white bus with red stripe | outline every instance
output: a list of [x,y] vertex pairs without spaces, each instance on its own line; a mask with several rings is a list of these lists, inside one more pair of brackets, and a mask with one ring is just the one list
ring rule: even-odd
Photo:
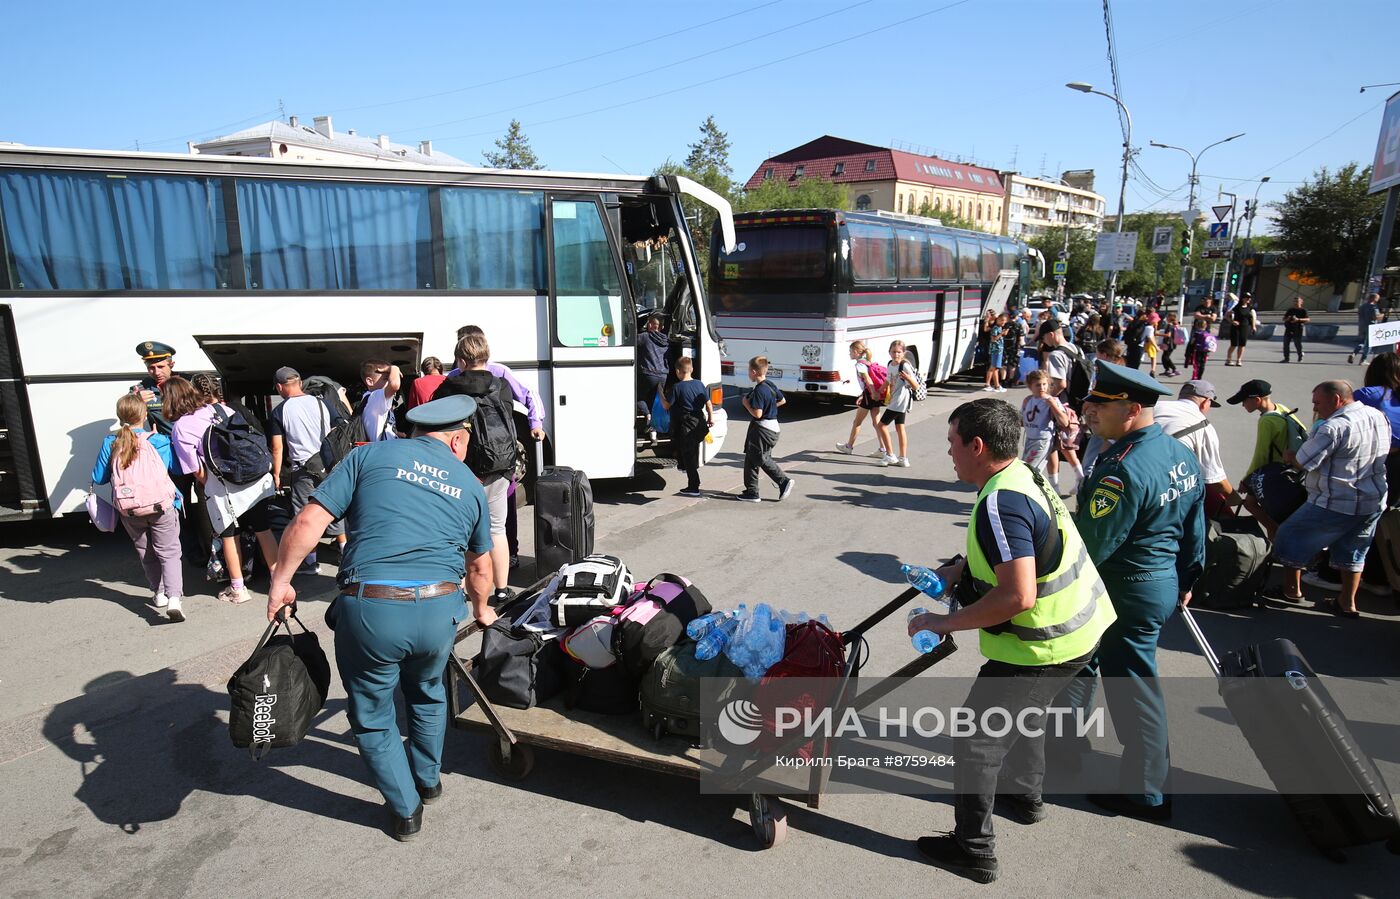
[[769,380],[787,393],[855,397],[860,393],[848,347],[853,340],[864,340],[875,360],[884,363],[891,341],[904,340],[909,358],[932,384],[971,368],[981,315],[988,309],[1002,310],[1029,291],[1030,261],[1040,257],[1023,243],[995,235],[943,227],[937,220],[906,215],[822,210],[785,210],[736,215],[734,250],[725,253],[718,238],[712,244],[709,287],[716,325],[727,346],[721,377],[726,386],[747,386],[746,360],[759,354],[770,359]]

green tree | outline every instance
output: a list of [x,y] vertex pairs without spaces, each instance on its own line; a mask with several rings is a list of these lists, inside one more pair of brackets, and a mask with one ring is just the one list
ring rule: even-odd
[[1353,162],[1343,166],[1333,174],[1325,167],[1319,169],[1313,179],[1288,192],[1282,201],[1272,204],[1278,213],[1275,225],[1279,248],[1288,255],[1290,264],[1332,284],[1336,293],[1343,293],[1349,283],[1363,279],[1367,271],[1368,259],[1377,238],[1383,203],[1383,194],[1367,194],[1371,169]]
[[735,212],[758,211],[772,209],[848,209],[848,193],[845,185],[817,178],[803,178],[792,181],[770,179],[762,181],[754,189],[742,192],[733,202]]
[[729,160],[730,142],[727,133],[719,129],[712,114],[699,127],[701,134],[700,139],[689,145],[689,152],[684,163],[685,168],[692,172],[699,173],[711,169],[728,179],[732,179],[733,173]]
[[494,142],[496,152],[487,151],[482,154],[487,167],[520,170],[537,170],[546,167],[537,158],[530,146],[528,138],[524,134],[518,120],[512,119],[505,135]]
[[[1066,295],[1084,292],[1096,292],[1103,287],[1102,273],[1094,272],[1092,268],[1095,244],[1095,234],[1078,229],[1071,229],[1069,233],[1069,254],[1067,260]],[[1065,228],[1047,230],[1032,238],[1027,244],[1040,252],[1046,263],[1046,271],[1044,279],[1033,276],[1033,290],[1054,285],[1053,263],[1058,260],[1065,247]]]

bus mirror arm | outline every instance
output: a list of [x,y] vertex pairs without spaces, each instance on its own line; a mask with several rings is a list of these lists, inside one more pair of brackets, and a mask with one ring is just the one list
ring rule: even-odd
[[730,254],[735,248],[737,240],[732,208],[728,200],[703,185],[683,176],[672,176],[675,180],[677,188],[683,193],[713,208],[717,213],[723,239],[723,251]]

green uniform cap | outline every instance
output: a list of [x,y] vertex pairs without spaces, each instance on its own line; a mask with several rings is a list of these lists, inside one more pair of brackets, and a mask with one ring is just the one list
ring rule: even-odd
[[1097,360],[1097,373],[1085,402],[1102,403],[1125,400],[1138,403],[1144,406],[1154,406],[1161,397],[1170,396],[1172,392],[1153,378],[1135,369]]

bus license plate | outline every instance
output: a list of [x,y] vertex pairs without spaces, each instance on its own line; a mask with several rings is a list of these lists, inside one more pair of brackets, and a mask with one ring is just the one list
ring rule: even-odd
[[771,378],[779,378],[783,377],[783,371],[781,368],[769,367],[766,377]]

